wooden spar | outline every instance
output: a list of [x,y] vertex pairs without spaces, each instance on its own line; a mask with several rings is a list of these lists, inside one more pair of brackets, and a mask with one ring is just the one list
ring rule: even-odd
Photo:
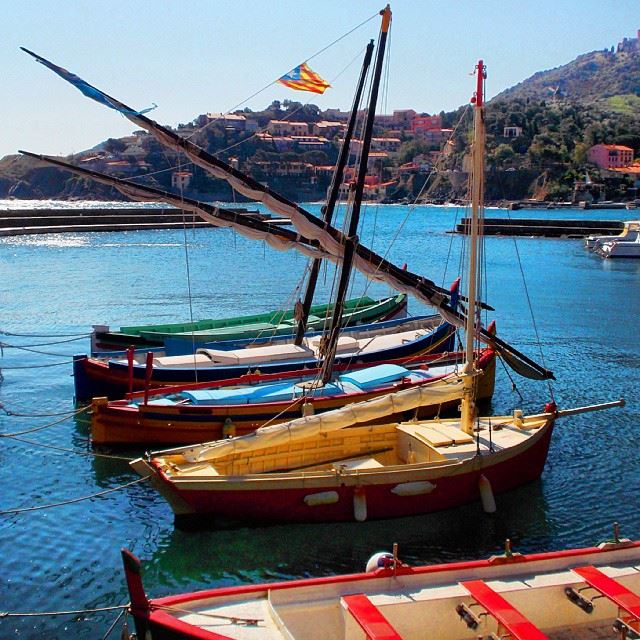
[[528,416],[529,419],[544,418],[542,417],[553,418],[559,418],[608,409],[618,407],[625,407],[626,401],[621,397],[619,400],[580,407],[560,410],[553,412],[546,412]]
[[484,159],[484,119],[483,96],[485,69],[482,59],[477,64],[477,86],[475,94],[471,101],[475,103],[474,114],[474,137],[472,157],[471,227],[470,231],[469,246],[468,293],[467,291],[468,305],[465,329],[466,337],[465,351],[467,359],[464,369],[464,385],[461,415],[461,426],[463,431],[469,434],[473,434],[473,423],[475,415],[474,388],[475,384],[474,375],[474,344],[476,320],[476,307],[478,282],[479,219],[482,214]]
[[[355,96],[347,129],[331,184],[331,190],[326,205],[323,209],[323,219],[328,226],[332,224],[334,211],[344,174],[344,170],[349,156],[350,144],[355,126],[358,109],[361,99],[365,81],[373,53],[373,40],[367,47],[359,81]],[[301,345],[307,326],[308,318],[315,291],[318,276],[322,260],[315,258],[312,262],[304,300],[302,304],[302,311],[294,341],[295,345]]]
[[324,356],[321,379],[322,384],[326,384],[332,376],[333,362],[336,351],[340,328],[340,321],[344,307],[344,303],[351,273],[352,264],[358,241],[356,236],[367,168],[379,87],[382,71],[386,42],[391,20],[391,11],[388,4],[382,12],[383,18],[367,115],[363,136],[361,156],[348,231],[344,240],[344,253],[340,273],[340,277],[331,324],[328,335],[328,345]]

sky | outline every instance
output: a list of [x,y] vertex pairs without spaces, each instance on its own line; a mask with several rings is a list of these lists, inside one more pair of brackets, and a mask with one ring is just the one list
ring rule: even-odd
[[[159,107],[149,115],[159,122],[171,126],[192,121],[199,114],[247,107],[259,111],[276,99],[316,103],[321,109],[350,107],[364,48],[370,39],[377,39],[380,22],[377,12],[385,5],[369,0],[38,0],[0,0],[0,67],[2,71],[0,157],[21,149],[52,155],[65,155],[90,148],[107,138],[126,136],[135,128],[120,115],[88,99],[19,49],[23,45],[138,110],[156,103]],[[488,75],[486,89],[488,98],[540,71],[566,64],[580,54],[616,45],[624,37],[635,37],[640,26],[639,0],[396,0],[390,4],[393,14],[385,87],[379,102],[379,114],[409,108],[428,113],[452,110],[468,102],[475,84],[470,75],[479,57],[485,60]],[[272,84],[279,77],[306,59],[310,66],[333,85],[322,97]]]

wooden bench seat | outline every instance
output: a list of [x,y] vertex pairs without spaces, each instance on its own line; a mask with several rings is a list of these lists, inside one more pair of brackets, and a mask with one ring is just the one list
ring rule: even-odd
[[514,640],[548,640],[548,637],[544,634],[530,621],[514,607],[482,580],[474,580],[459,583],[466,589],[476,602],[482,606],[498,623],[498,636],[504,631],[509,633]]
[[633,622],[640,622],[640,595],[633,592],[616,580],[606,575],[600,570],[589,565],[572,569],[572,571],[582,578],[586,583],[614,603],[621,610],[631,617]]
[[365,594],[355,594],[353,595],[343,596],[341,599],[342,606],[347,610],[363,630],[369,640],[402,640],[401,636],[394,629],[381,612],[371,601]]

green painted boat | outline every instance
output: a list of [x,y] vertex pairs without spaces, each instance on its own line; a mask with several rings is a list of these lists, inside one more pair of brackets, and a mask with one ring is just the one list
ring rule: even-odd
[[[110,331],[108,327],[98,326],[94,328],[92,343],[94,351],[114,349],[123,349],[131,345],[138,347],[163,347],[165,337],[192,340],[195,335],[200,340],[219,341],[294,334],[298,325],[293,310],[277,310],[264,313],[230,318],[208,319],[192,322],[131,326],[122,326],[119,331]],[[367,296],[347,300],[343,314],[342,326],[352,326],[397,317],[406,312],[407,301],[405,293],[383,299],[375,300]],[[331,317],[332,304],[319,304],[311,307],[307,328],[308,332],[322,330],[325,324]]]

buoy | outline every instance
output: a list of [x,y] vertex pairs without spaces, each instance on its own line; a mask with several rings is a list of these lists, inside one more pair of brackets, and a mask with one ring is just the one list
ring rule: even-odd
[[385,568],[390,566],[393,561],[393,554],[386,552],[378,552],[370,557],[366,564],[366,572],[373,572],[381,568]]
[[483,509],[487,513],[495,513],[497,509],[490,481],[482,474],[479,479],[478,486]]
[[328,491],[324,492],[321,492],[308,495],[304,497],[304,501],[307,506],[315,506],[331,504],[337,503],[339,499],[339,494],[335,491]]
[[367,518],[367,511],[366,494],[364,488],[361,486],[356,486],[354,489],[353,501],[354,513],[355,520],[359,522],[364,522]]

